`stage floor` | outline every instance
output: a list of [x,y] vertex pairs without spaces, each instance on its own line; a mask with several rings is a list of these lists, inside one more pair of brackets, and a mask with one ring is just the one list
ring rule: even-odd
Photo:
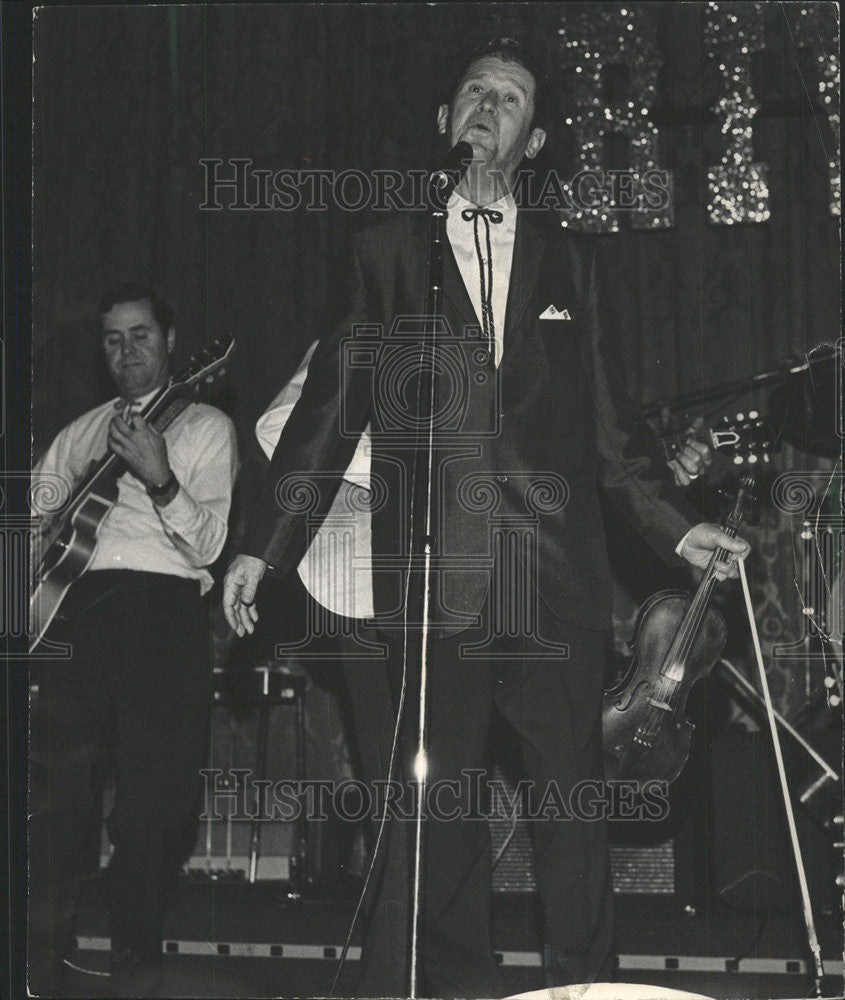
[[[285,883],[182,878],[169,900],[165,923],[164,995],[168,997],[312,997],[328,995],[356,901],[356,884],[311,892],[299,901],[289,900]],[[717,998],[798,998],[812,993],[808,954],[800,912],[740,912],[714,902],[695,914],[681,912],[674,898],[621,896],[616,898],[619,964],[615,981],[664,986]],[[534,895],[498,894],[494,897],[494,938],[509,992],[521,992],[546,987],[538,951],[539,906]],[[75,964],[97,973],[108,968],[108,921],[103,878],[93,878],[86,883],[79,920]],[[817,926],[825,965],[824,996],[842,996],[842,922],[823,916]],[[69,996],[107,996],[109,980],[104,976],[72,972],[69,976]],[[348,997],[354,988],[360,937],[356,934],[335,995]]]

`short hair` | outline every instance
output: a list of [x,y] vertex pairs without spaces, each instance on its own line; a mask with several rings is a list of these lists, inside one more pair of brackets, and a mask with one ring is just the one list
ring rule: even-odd
[[158,296],[152,288],[133,281],[126,281],[112,287],[103,294],[98,304],[97,312],[98,318],[98,331],[102,335],[103,323],[103,318],[115,305],[145,300],[149,300],[153,317],[165,336],[173,324],[174,316],[174,310],[168,303]]
[[505,62],[515,62],[530,73],[535,82],[534,103],[531,127],[544,127],[547,110],[548,75],[540,58],[524,44],[512,38],[502,37],[488,40],[473,50],[462,62],[453,78],[449,93],[449,104],[450,110],[459,87],[473,63],[487,56],[494,56]]

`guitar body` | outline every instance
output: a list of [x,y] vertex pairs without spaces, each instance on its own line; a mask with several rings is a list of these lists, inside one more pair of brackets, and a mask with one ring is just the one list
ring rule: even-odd
[[105,480],[97,493],[89,493],[84,500],[69,512],[58,532],[53,534],[39,563],[30,602],[31,650],[37,646],[56,614],[70,586],[86,571],[92,560],[100,527],[117,500],[118,487],[116,482]]

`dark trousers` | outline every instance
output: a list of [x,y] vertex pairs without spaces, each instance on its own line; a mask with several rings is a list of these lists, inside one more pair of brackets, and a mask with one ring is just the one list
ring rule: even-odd
[[72,659],[43,664],[39,679],[38,712],[33,720],[31,749],[29,959],[31,983],[51,989],[63,956],[71,947],[82,841],[89,826],[92,807],[92,767],[106,741],[115,743],[117,770],[116,798],[107,829],[114,848],[110,869],[112,957],[130,957],[138,962],[154,964],[161,962],[163,896],[177,873],[196,813],[211,701],[210,633],[206,608],[196,581],[160,574],[125,571],[93,571],[72,585],[48,637],[72,645]]
[[[429,790],[438,782],[449,781],[439,799],[444,819],[426,818],[418,985],[428,996],[496,997],[505,991],[491,944],[491,858],[489,829],[465,772],[485,769],[487,744],[494,711],[500,713],[521,738],[524,774],[531,784],[533,806],[547,805],[542,817],[531,822],[537,880],[545,918],[545,941],[555,985],[606,980],[612,977],[612,896],[606,824],[602,819],[583,821],[566,815],[577,783],[602,781],[601,701],[607,633],[582,630],[543,613],[539,631],[545,639],[568,647],[568,655],[539,658],[535,643],[523,637],[499,636],[488,643],[485,658],[469,659],[462,647],[487,634],[487,625],[429,643]],[[385,824],[365,907],[366,921],[359,996],[401,996],[407,993],[410,881],[414,826],[394,815]],[[355,660],[353,644],[345,667],[364,776],[369,782],[387,779],[402,670],[402,639],[398,635],[388,639],[388,660],[383,664]],[[416,747],[414,725],[403,728],[392,777],[407,781]],[[366,631],[368,640],[385,640],[385,634]],[[407,690],[405,698],[416,702],[416,690]],[[464,818],[445,818],[456,809]]]

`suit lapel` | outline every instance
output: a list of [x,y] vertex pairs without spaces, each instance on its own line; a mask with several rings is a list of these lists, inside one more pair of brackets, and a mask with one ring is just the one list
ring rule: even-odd
[[504,340],[504,357],[506,361],[508,347],[519,329],[537,283],[540,262],[546,247],[545,241],[526,217],[524,213],[519,213],[517,223],[506,310]]
[[[444,249],[444,276],[443,289],[444,297],[457,312],[462,322],[462,329],[452,331],[453,335],[460,336],[466,326],[479,326],[480,322],[476,314],[454,256],[448,237],[446,235]],[[429,243],[428,213],[421,213],[414,218],[415,248],[423,266],[423,274],[427,274]]]
[[[444,294],[460,315],[464,326],[480,327],[480,321],[473,306],[463,278],[458,267],[450,242],[447,237],[444,255]],[[464,331],[452,331],[460,334]]]

